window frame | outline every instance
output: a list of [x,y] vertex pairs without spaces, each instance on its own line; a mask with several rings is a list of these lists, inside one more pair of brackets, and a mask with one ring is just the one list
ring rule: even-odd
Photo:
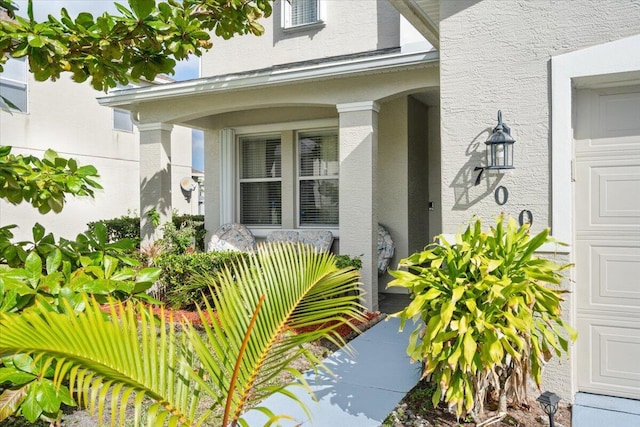
[[[236,146],[237,156],[235,181],[236,179],[235,194],[237,210],[236,217],[238,222],[242,223],[242,209],[241,188],[243,183],[260,183],[279,182],[281,198],[280,203],[280,224],[243,224],[251,229],[255,228],[282,229],[282,199],[283,175],[281,170],[279,177],[251,178],[242,178],[243,168],[243,146],[242,139],[259,138],[269,139],[277,137],[280,141],[280,145],[282,148],[282,134],[277,132],[266,132],[264,133],[256,133],[252,134],[236,135]],[[282,165],[282,153],[279,158]]]
[[[221,181],[223,188],[221,193],[233,192],[233,212],[231,216],[235,222],[240,222],[240,173],[240,165],[242,161],[239,142],[241,138],[246,137],[274,134],[281,135],[281,145],[285,143],[284,132],[293,132],[293,157],[290,161],[281,156],[281,198],[281,224],[276,226],[247,226],[257,238],[265,238],[271,232],[275,230],[308,229],[329,230],[337,239],[339,235],[339,224],[335,226],[300,226],[297,211],[299,207],[298,175],[297,132],[305,132],[319,130],[335,129],[338,134],[338,145],[339,143],[339,122],[337,118],[321,119],[260,125],[252,125],[236,127],[232,129],[233,135],[229,142],[233,144],[233,149],[229,151],[234,157],[231,163],[225,165],[223,160],[221,174],[231,179]],[[290,226],[283,221],[285,214],[285,205],[283,201],[285,197],[291,198],[293,212],[286,211],[288,216],[292,214],[294,223]],[[285,177],[285,163],[291,161],[296,164],[291,165],[293,171],[291,177]],[[294,191],[290,194],[286,193],[285,184],[291,185]]]
[[[133,121],[131,117],[131,113],[130,111],[124,109],[114,108],[112,110],[112,130],[120,132],[133,133],[134,131],[135,126]],[[116,124],[116,114],[118,113],[126,113],[129,119],[128,122],[130,124],[130,128],[125,129],[117,127]]]
[[300,24],[294,25],[292,23],[292,18],[293,10],[292,5],[289,0],[282,0],[281,15],[281,27],[286,32],[298,31],[312,28],[323,27],[325,24],[326,8],[326,2],[322,0],[310,0],[316,2],[316,7],[317,13],[316,20]]
[[[295,195],[294,199],[295,211],[295,224],[298,229],[332,229],[339,228],[339,219],[337,224],[323,224],[303,225],[301,222],[301,181],[317,181],[328,180],[333,181],[337,180],[339,185],[340,180],[339,165],[340,162],[339,153],[340,148],[339,143],[339,127],[324,127],[326,128],[299,129],[294,132],[295,158]],[[338,169],[336,174],[328,175],[318,175],[302,176],[300,164],[301,159],[300,144],[300,134],[317,133],[328,133],[334,131],[337,139],[338,161]],[[338,198],[338,208],[339,206],[339,196]]]
[[28,114],[30,109],[29,90],[29,75],[28,71],[26,58],[22,58],[10,58],[9,61],[17,61],[22,63],[24,79],[24,81],[18,80],[17,79],[4,76],[4,72],[0,73],[0,83],[16,88],[24,90],[24,101],[25,109],[24,111],[17,109],[10,108],[11,113],[17,113]]

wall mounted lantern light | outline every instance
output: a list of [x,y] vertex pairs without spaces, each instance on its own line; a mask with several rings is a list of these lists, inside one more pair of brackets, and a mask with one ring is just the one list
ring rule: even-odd
[[550,427],[554,427],[554,416],[558,409],[558,404],[560,400],[559,396],[549,391],[545,391],[536,399],[540,404],[544,412],[548,415]]
[[474,171],[480,171],[475,181],[475,185],[479,185],[483,171],[486,169],[513,169],[513,145],[516,141],[511,136],[509,127],[502,122],[502,114],[500,110],[498,112],[498,125],[494,128],[492,133],[486,141],[486,152],[487,166],[482,167],[480,166],[474,168]]

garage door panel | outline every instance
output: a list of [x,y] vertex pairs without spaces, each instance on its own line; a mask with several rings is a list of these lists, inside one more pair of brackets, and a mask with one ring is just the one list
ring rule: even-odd
[[[577,226],[579,230],[617,230],[621,232],[640,232],[640,179],[640,158],[638,159],[629,159],[625,162],[637,162],[637,164],[621,164],[615,165],[610,162],[580,161],[577,165],[577,182],[581,182],[580,189],[576,195],[576,211],[581,213],[578,217]],[[583,214],[588,211],[588,215]]]
[[620,396],[632,398],[640,398],[640,334],[640,329],[633,324],[610,319],[588,318],[581,318],[578,330],[580,337],[578,343],[580,355],[589,355],[588,363],[580,363],[579,368],[579,386],[581,390],[586,391],[609,394],[613,391]]
[[[618,144],[626,142],[626,139],[620,139],[629,136],[634,137],[640,134],[640,92],[620,93],[615,93],[599,92],[597,96],[598,107],[594,110],[594,115],[597,115],[597,132],[592,133],[592,138],[596,140],[596,143],[606,143],[606,140],[613,137]],[[628,138],[629,142],[633,143],[634,138]],[[604,141],[597,141],[598,138],[606,139]]]
[[583,240],[576,242],[576,249],[580,257],[576,262],[585,267],[580,269],[576,278],[578,290],[578,301],[581,309],[613,311],[617,313],[622,311],[640,316],[640,266],[640,244],[632,242],[621,242],[613,243],[600,240]]

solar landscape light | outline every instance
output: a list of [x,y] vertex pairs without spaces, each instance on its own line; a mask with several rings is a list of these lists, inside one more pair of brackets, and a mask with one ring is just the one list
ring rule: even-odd
[[553,392],[545,391],[536,399],[540,404],[544,412],[548,415],[549,419],[550,427],[555,427],[554,420],[554,416],[558,409],[558,404],[561,398]]

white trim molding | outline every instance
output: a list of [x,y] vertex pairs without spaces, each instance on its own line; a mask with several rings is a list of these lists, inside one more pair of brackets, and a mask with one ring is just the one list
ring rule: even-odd
[[235,127],[234,130],[236,135],[243,135],[263,133],[288,131],[295,130],[303,130],[330,127],[338,127],[338,119],[330,118],[328,119],[306,120],[298,121],[284,122],[265,124],[242,126]]
[[572,227],[573,203],[571,176],[571,166],[573,154],[573,140],[572,103],[573,90],[582,80],[591,79],[598,75],[598,81],[614,80],[621,81],[631,80],[627,73],[640,72],[640,55],[630,53],[640,51],[640,35],[634,36],[560,55],[551,58],[551,95],[552,179],[552,235],[559,241],[572,242],[573,231]]
[[200,95],[219,92],[292,83],[301,81],[316,80],[356,74],[367,74],[411,67],[437,67],[439,63],[439,53],[435,51],[424,52],[396,53],[358,58],[353,58],[319,64],[295,66],[291,68],[261,70],[253,72],[209,77],[162,85],[158,85],[115,91],[104,96],[97,98],[100,105],[113,107],[126,106],[147,101],[154,101],[192,94]]
[[136,126],[140,132],[149,131],[154,131],[158,130],[171,132],[173,129],[173,124],[162,122],[158,122],[154,123],[140,123],[136,124]]
[[374,101],[362,101],[360,102],[345,103],[336,105],[338,113],[354,112],[361,111],[372,111],[379,112],[380,108],[379,104]]

